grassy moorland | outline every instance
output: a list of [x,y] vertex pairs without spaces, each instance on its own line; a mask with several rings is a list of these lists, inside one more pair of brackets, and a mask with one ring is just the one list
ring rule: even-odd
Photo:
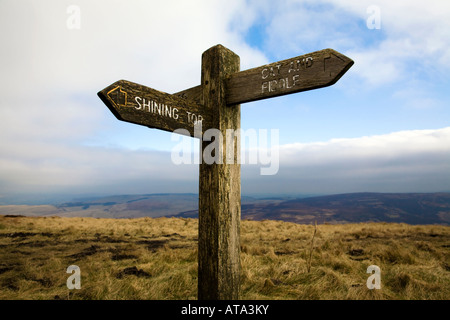
[[[21,217],[0,216],[0,299],[197,299],[197,220],[176,218],[102,219],[91,218]],[[318,225],[314,236],[315,226],[276,221],[244,221],[241,225],[241,299],[450,299],[450,227],[437,225],[417,225],[377,223],[333,225]],[[366,268],[375,264],[381,268],[381,289],[368,290]],[[69,275],[66,270],[69,265],[78,265],[81,271],[81,289],[67,289],[66,282]]]

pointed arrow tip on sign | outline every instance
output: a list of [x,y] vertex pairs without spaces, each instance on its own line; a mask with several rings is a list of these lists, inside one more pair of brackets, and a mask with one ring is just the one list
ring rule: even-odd
[[327,49],[324,50],[324,51],[329,54],[329,55],[331,59],[333,55],[335,59],[339,60],[341,61],[336,61],[336,64],[345,65],[345,69],[344,74],[354,63],[354,61],[352,59],[341,53],[336,51],[336,50],[329,48]]
[[[336,50],[329,48],[324,50],[325,52],[329,54],[329,57],[325,56],[324,59],[324,72],[327,67],[327,65],[331,63],[338,67],[338,71],[339,70],[337,74],[332,74],[330,71],[330,77],[333,79],[326,85],[332,85],[336,83],[352,66],[354,63],[354,61],[348,57],[341,53],[336,51]],[[328,63],[325,61],[328,60]]]
[[118,90],[121,91],[120,89],[121,85],[125,80],[119,80],[110,85],[97,93],[97,95],[114,115],[118,120],[123,120],[120,114],[117,109],[118,105],[122,105],[126,104],[126,92],[125,95],[125,100],[123,101],[114,101],[113,96],[110,94]]

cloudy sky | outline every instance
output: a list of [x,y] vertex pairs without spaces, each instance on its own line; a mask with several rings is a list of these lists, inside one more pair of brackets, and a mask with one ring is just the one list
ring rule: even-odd
[[[109,0],[50,0],[46,1],[0,0],[0,197],[23,194],[118,194],[169,192],[198,192],[198,164],[173,164],[171,154],[178,143],[170,133],[118,121],[95,94],[120,78],[135,82],[166,92],[172,93],[200,84],[201,54],[210,47],[220,43],[240,56],[242,70],[331,47],[353,59],[355,64],[334,86],[241,105],[242,129],[278,130],[279,168],[276,175],[260,175],[261,164],[242,165],[242,193],[337,193],[366,191],[385,192],[427,192],[450,191],[450,10],[450,2],[439,0],[418,1],[286,0],[167,1]],[[193,139],[189,142],[196,151],[198,141]]]

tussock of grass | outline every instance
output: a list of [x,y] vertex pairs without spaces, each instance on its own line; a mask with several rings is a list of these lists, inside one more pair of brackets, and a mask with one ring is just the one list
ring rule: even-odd
[[[10,217],[0,216],[0,299],[197,299],[197,253],[198,221],[194,219],[158,218],[123,219]],[[414,226],[402,224],[373,223],[337,225],[318,225],[315,236],[314,226],[267,220],[263,221],[241,221],[241,299],[450,299],[450,229],[446,226]],[[81,269],[81,290],[69,290],[66,285],[68,276],[66,268],[74,263]],[[366,271],[371,264],[381,268],[381,290],[369,290],[365,284],[369,275]]]

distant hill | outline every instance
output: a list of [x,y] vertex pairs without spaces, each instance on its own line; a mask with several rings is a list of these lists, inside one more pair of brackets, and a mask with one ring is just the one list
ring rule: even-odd
[[145,194],[143,195],[118,195],[114,196],[77,199],[57,205],[8,205],[0,206],[0,214],[35,216],[41,216],[54,215],[64,217],[84,217],[107,218],[127,218],[150,217],[158,217],[176,214],[188,210],[193,210],[198,208],[198,195],[194,194]]
[[[351,193],[286,200],[259,200],[252,203],[242,204],[241,214],[243,219],[258,220],[268,219],[273,220],[279,220],[307,224],[317,221],[319,223],[346,223],[369,222],[401,222],[411,224],[450,224],[450,193]],[[177,217],[198,217],[198,210],[193,210],[188,212],[180,213]]]
[[319,223],[376,222],[401,222],[411,224],[450,224],[450,193],[350,193],[284,201],[278,204],[258,210],[257,205],[246,205],[242,209],[250,219],[274,219],[302,223],[309,223],[315,220]]
[[[242,208],[241,219],[256,220],[279,220],[307,224],[314,222],[335,224],[340,223],[375,222],[401,222],[411,224],[443,224],[448,225],[450,221],[450,193],[351,193],[301,198],[278,197],[274,198],[255,198],[243,196],[241,202]],[[48,216],[53,215],[65,217],[127,218],[172,216],[198,218],[198,194],[148,194],[146,195],[121,195],[105,197],[81,199],[57,205],[8,205],[0,206],[0,215]]]

